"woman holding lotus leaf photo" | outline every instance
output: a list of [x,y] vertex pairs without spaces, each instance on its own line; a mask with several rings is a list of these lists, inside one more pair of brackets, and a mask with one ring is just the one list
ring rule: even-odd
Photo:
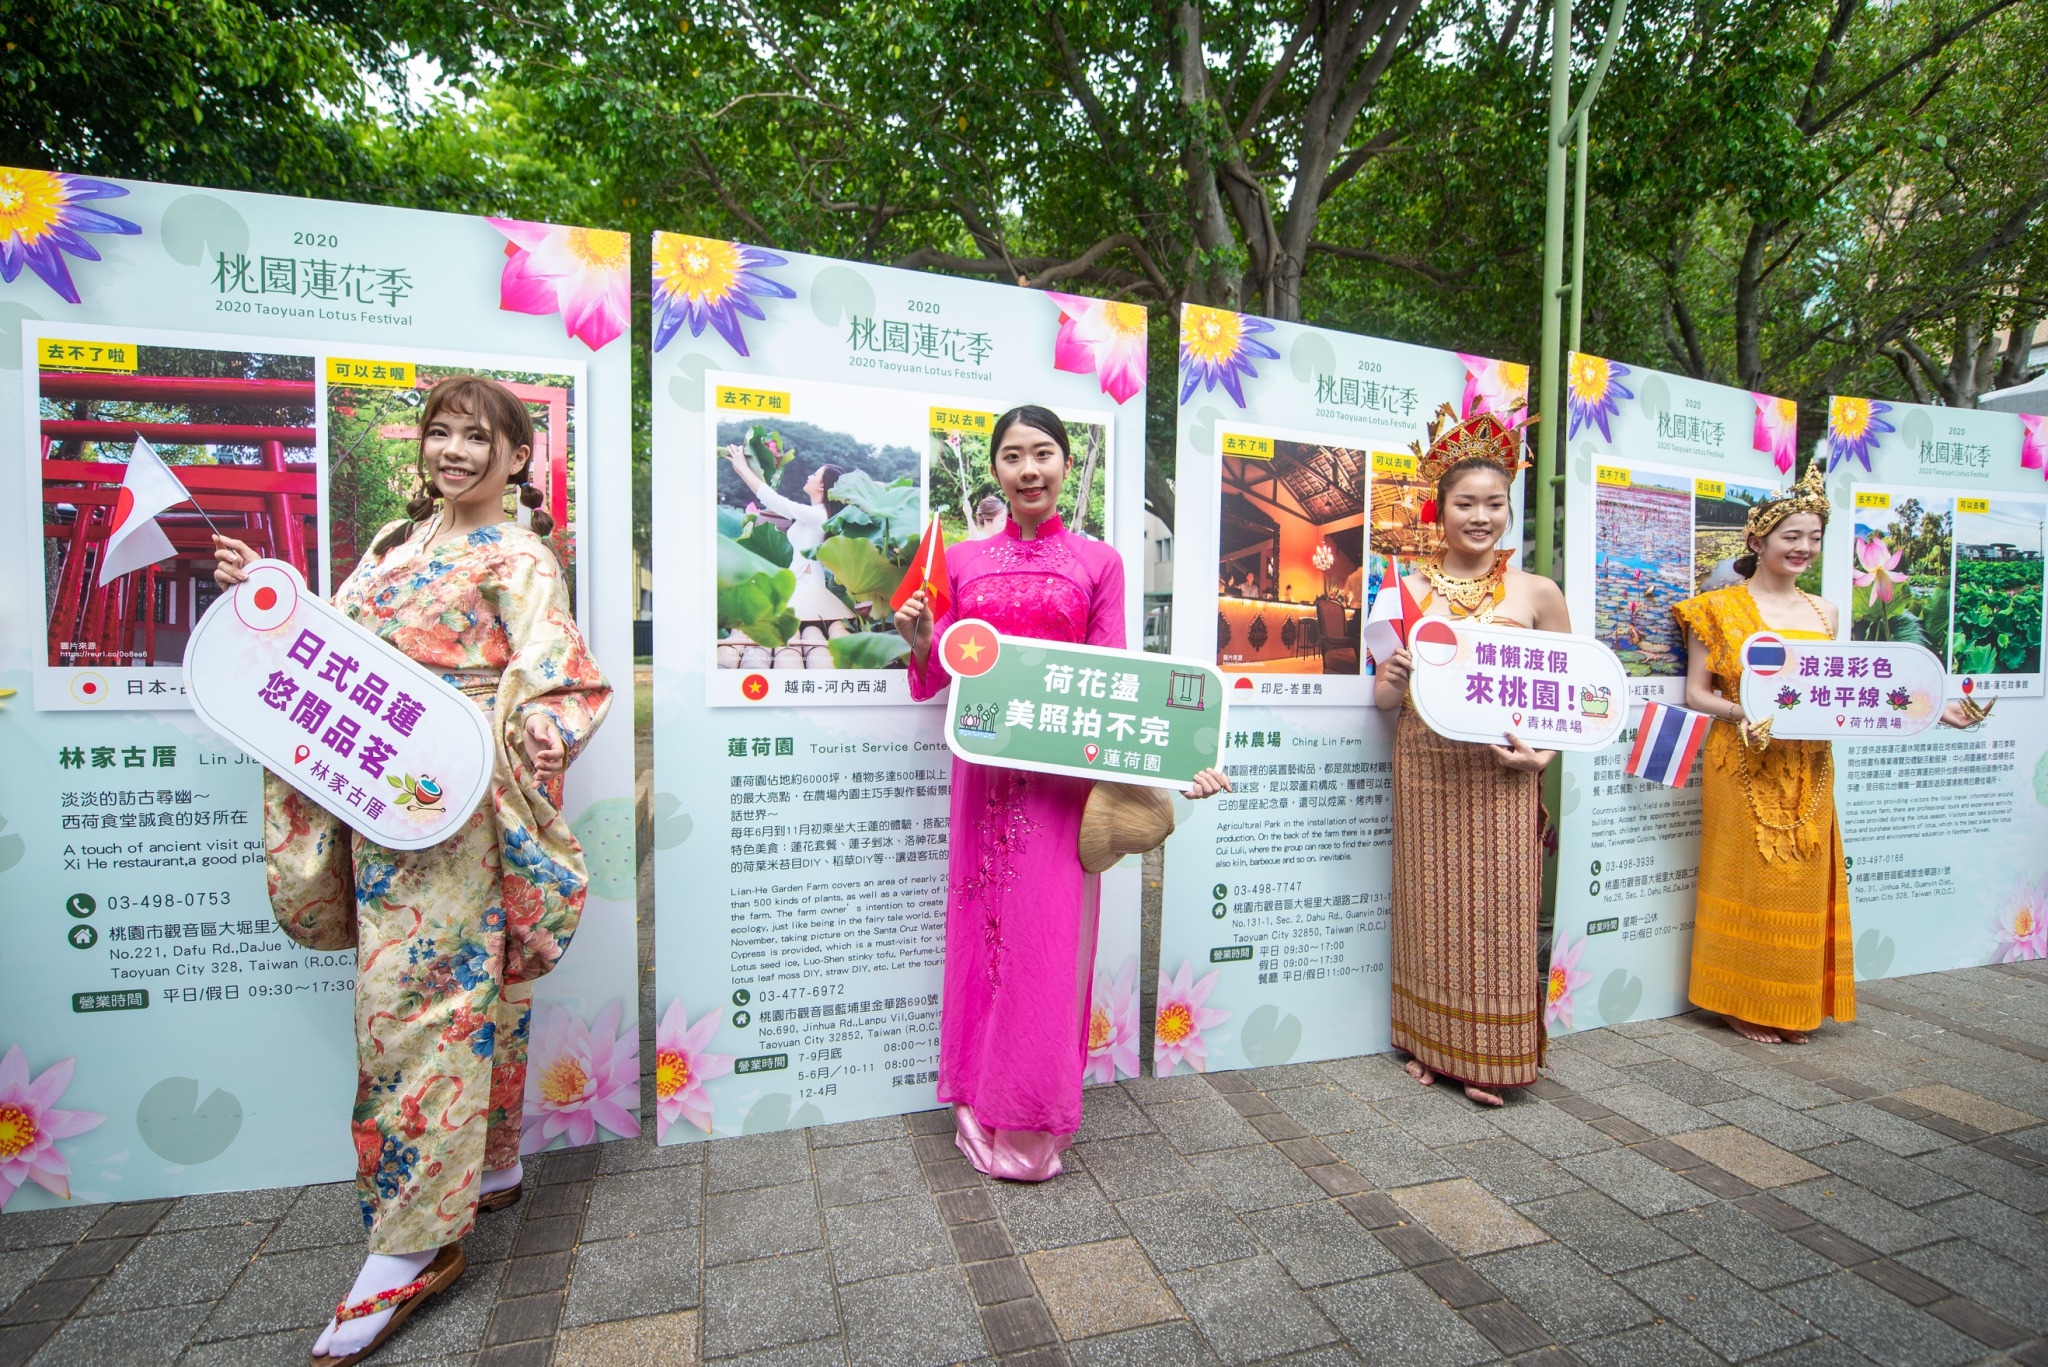
[[[1036,1182],[1054,1177],[1081,1121],[1100,878],[1083,867],[1081,846],[1093,783],[1083,779],[952,760],[946,939],[937,1096],[954,1107],[957,1146],[978,1170],[993,1177]],[[950,676],[933,655],[934,643],[955,620],[980,619],[1007,635],[1122,649],[1126,645],[1123,560],[1110,545],[1069,532],[1058,513],[1061,489],[1074,465],[1067,426],[1047,408],[1025,405],[997,418],[990,439],[990,462],[1009,509],[1000,533],[947,548],[952,600],[937,616],[924,589],[909,596],[894,618],[906,643],[912,696],[923,701],[946,688]],[[1200,773],[1186,796],[1200,799],[1230,788],[1219,770]]]
[[[503,385],[477,376],[451,376],[429,391],[419,417],[418,486],[404,519],[385,526],[335,595],[335,606],[385,642],[442,675],[490,718],[497,754],[489,794],[442,842],[416,850],[391,851],[350,830],[273,773],[264,777],[264,835],[268,889],[278,923],[298,944],[320,951],[354,949],[357,1084],[350,1124],[369,1257],[312,1349],[313,1367],[338,1367],[371,1354],[426,1299],[449,1288],[467,1266],[461,1244],[480,1212],[504,1209],[519,1200],[531,982],[552,969],[579,925],[588,881],[581,848],[559,808],[565,771],[605,718],[612,694],[577,626],[560,567],[545,539],[553,524],[529,478],[536,433],[524,401]],[[370,667],[320,702],[320,717],[375,716],[384,685]],[[224,592],[246,579],[255,551],[217,535],[215,581]],[[530,527],[506,519],[510,491],[532,512]]]
[[920,497],[915,450],[886,442],[870,412],[842,410],[835,428],[791,420],[772,429],[754,422],[721,424],[717,510],[717,668],[751,670],[878,669],[900,664],[906,647],[892,628],[886,601],[904,573],[917,540]]

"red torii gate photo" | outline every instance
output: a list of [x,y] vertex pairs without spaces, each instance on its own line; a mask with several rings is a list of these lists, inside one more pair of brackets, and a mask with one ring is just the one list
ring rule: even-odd
[[[315,427],[211,422],[136,422],[47,418],[40,421],[45,536],[55,552],[48,630],[49,663],[57,667],[180,665],[185,638],[212,590],[212,532],[202,515],[187,508],[173,509],[157,519],[177,551],[174,558],[101,585],[95,582],[126,468],[123,462],[51,459],[52,447],[69,440],[131,444],[138,435],[156,445],[229,445],[255,448],[259,465],[177,465],[174,472],[222,531],[298,568],[310,584],[319,584],[319,526]],[[257,408],[314,407],[317,382],[307,379],[170,377],[46,371],[39,378],[42,399]]]

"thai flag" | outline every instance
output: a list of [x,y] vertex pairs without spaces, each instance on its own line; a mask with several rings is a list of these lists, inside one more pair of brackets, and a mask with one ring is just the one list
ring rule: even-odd
[[1681,708],[1651,702],[1645,704],[1633,748],[1624,769],[1630,775],[1673,787],[1683,787],[1712,720],[1708,716]]

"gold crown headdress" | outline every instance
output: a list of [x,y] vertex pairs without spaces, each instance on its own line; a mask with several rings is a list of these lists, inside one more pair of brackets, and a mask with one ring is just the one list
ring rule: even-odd
[[1830,512],[1830,503],[1825,491],[1825,462],[1819,459],[1810,460],[1805,476],[1783,493],[1767,499],[1752,507],[1746,518],[1745,536],[1765,537],[1786,517],[1800,513],[1817,514],[1825,524]]
[[1447,470],[1461,462],[1477,458],[1493,464],[1512,480],[1524,467],[1521,433],[1495,413],[1482,412],[1460,421],[1454,409],[1445,402],[1428,424],[1429,443],[1426,450],[1420,442],[1411,443],[1411,449],[1419,458],[1417,477],[1433,486]]

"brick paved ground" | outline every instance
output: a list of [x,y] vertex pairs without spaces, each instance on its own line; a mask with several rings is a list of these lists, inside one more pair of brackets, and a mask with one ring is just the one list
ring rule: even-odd
[[[1388,1056],[1094,1088],[1066,1177],[1038,1188],[987,1183],[957,1156],[941,1112],[659,1150],[647,1141],[553,1154],[531,1166],[526,1200],[479,1223],[465,1280],[392,1341],[377,1362],[491,1367],[669,1362],[884,1367],[961,1361],[1050,1364],[1317,1362],[1608,1364],[2048,1364],[2048,963],[1900,979],[1861,987],[1862,1017],[1804,1049],[1763,1049],[1689,1017],[1576,1035],[1554,1047],[1552,1076],[1499,1112],[1478,1111],[1448,1089],[1420,1090]],[[0,1216],[0,1364],[298,1364],[362,1254],[351,1189],[323,1187]]]

